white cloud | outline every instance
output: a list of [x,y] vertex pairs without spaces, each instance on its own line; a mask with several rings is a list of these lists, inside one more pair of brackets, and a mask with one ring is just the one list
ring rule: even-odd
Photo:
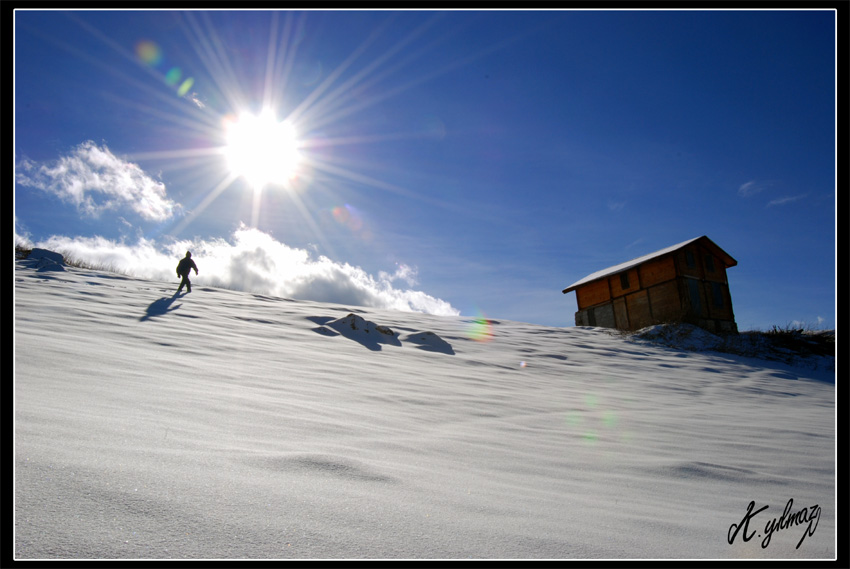
[[749,197],[758,193],[765,189],[765,185],[754,180],[745,183],[740,186],[738,190],[738,195],[741,197]]
[[32,247],[31,235],[27,229],[21,224],[16,215],[14,217],[14,234],[15,244],[18,245],[19,244],[25,247]]
[[16,183],[23,186],[34,187],[51,193],[63,200],[73,204],[86,215],[97,217],[104,211],[128,207],[146,220],[159,221],[170,219],[179,205],[167,198],[165,185],[149,176],[137,165],[121,159],[112,154],[106,146],[98,147],[93,141],[87,141],[74,148],[70,154],[48,164],[41,164],[28,160],[21,160],[16,166]]
[[391,283],[398,279],[405,281],[410,286],[415,286],[417,283],[416,277],[418,273],[417,269],[404,264],[399,264],[394,274],[390,274],[383,271],[379,273],[379,278],[383,281],[389,282]]
[[783,197],[772,200],[767,204],[767,207],[775,206],[779,205],[783,205],[797,201],[806,197],[809,194],[799,194],[801,195]]
[[222,287],[267,295],[342,304],[443,315],[460,315],[449,303],[420,291],[394,288],[394,282],[400,279],[413,286],[416,270],[401,264],[393,274],[380,271],[377,278],[360,268],[321,256],[316,257],[306,250],[293,248],[256,229],[242,227],[234,232],[231,241],[222,239],[172,242],[164,247],[143,239],[134,245],[114,242],[101,237],[87,238],[52,237],[36,246],[60,252],[77,260],[106,267],[133,276],[155,280],[173,281],[176,290],[175,266],[188,249],[199,267],[199,275],[191,278],[199,285]]
[[202,101],[197,93],[193,92],[192,94],[185,96],[200,109],[204,109],[206,105]]

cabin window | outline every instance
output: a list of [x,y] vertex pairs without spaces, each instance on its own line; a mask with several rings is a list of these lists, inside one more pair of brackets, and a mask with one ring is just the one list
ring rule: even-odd
[[705,262],[706,270],[709,272],[714,272],[714,261],[712,256],[710,255],[706,255],[705,258]]
[[686,261],[687,267],[692,269],[696,267],[695,258],[693,252],[689,250],[685,250]]
[[628,273],[624,273],[626,272],[620,274],[620,280],[621,288],[625,290],[629,288],[630,286],[629,282]]
[[713,305],[715,308],[722,309],[724,308],[724,296],[723,285],[720,283],[713,282],[712,287]]
[[688,278],[687,281],[690,301],[692,313],[696,315],[702,315],[702,309],[700,300],[699,281],[692,278]]

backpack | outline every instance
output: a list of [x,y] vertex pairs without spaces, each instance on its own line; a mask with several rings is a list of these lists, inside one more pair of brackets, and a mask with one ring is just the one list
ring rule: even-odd
[[177,273],[182,276],[189,273],[191,269],[190,267],[191,260],[187,258],[182,258],[178,264],[176,270]]

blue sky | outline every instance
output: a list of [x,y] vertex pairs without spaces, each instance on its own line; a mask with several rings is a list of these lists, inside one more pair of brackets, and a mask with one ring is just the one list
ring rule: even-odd
[[[704,234],[739,261],[728,273],[736,319],[741,330],[796,323],[829,328],[835,327],[836,82],[834,11],[557,11],[141,11],[15,11],[15,239],[55,248],[144,277],[170,279],[179,256],[191,247],[201,270],[198,282],[288,296],[572,327],[576,298],[560,291],[587,274]],[[228,127],[266,110],[294,127],[298,161],[286,178],[259,187],[238,173],[226,151]]]

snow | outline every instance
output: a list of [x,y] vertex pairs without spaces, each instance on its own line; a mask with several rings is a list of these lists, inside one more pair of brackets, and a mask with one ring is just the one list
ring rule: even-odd
[[723,344],[721,337],[696,326],[684,323],[677,326],[654,325],[640,330],[635,334],[635,338],[658,343],[687,350],[698,351],[715,350]]
[[[491,322],[490,335],[474,335],[476,320],[293,300],[201,286],[176,296],[177,282],[157,282],[71,267],[43,272],[34,258],[15,262],[14,444],[15,559],[834,559],[836,555],[836,493],[835,377],[833,369],[713,351],[695,334],[687,347],[672,347],[646,333],[630,336],[599,328],[554,328],[509,321]],[[758,514],[736,535],[752,500]],[[785,521],[762,548],[770,521]],[[794,523],[782,513],[790,499]]]

